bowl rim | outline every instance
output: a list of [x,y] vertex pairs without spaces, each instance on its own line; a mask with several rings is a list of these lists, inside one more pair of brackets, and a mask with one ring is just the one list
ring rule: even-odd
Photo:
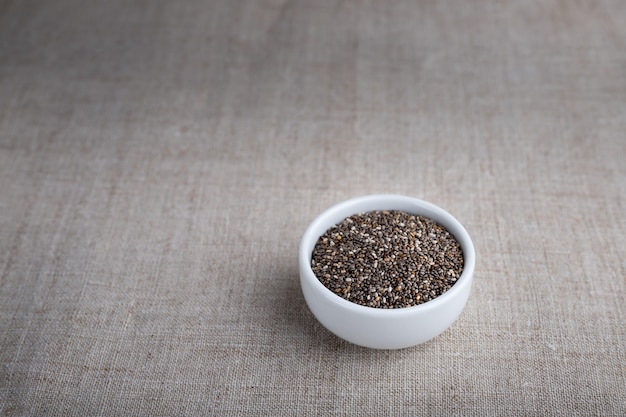
[[[440,207],[425,200],[398,194],[373,194],[351,198],[330,207],[317,216],[307,228],[301,239],[299,247],[299,263],[301,279],[309,282],[317,292],[330,302],[344,309],[351,310],[355,313],[368,316],[386,317],[415,314],[434,309],[452,300],[457,294],[462,292],[464,287],[471,284],[475,265],[475,249],[470,236],[461,223],[449,213]],[[323,227],[321,234],[317,235],[316,230],[320,229],[321,225],[329,222],[329,218],[336,217],[338,213],[363,204],[364,203],[376,203],[376,205],[385,205],[385,208],[373,208],[369,210],[407,210],[390,208],[389,205],[412,205],[418,209],[435,213],[446,221],[444,226],[460,243],[463,251],[464,265],[461,275],[450,289],[435,298],[424,303],[409,307],[395,308],[386,309],[361,305],[347,300],[334,293],[322,284],[313,272],[311,266],[312,251],[319,237],[331,226]],[[344,218],[364,211],[355,210]],[[417,213],[426,217],[432,218],[423,214]],[[434,220],[440,224],[441,220]]]

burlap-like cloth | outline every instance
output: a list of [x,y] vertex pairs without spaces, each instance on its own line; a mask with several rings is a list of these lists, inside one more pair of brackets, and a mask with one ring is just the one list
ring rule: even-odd
[[[410,1],[138,1],[0,0],[0,414],[4,416],[363,415],[581,415],[625,416],[626,408],[626,8],[623,1],[418,2]],[[372,193],[397,193],[426,199],[448,210],[465,225],[476,245],[478,259],[473,290],[464,312],[451,328],[425,345],[398,351],[367,350],[342,341],[323,328],[310,313],[300,292],[296,250],[306,226],[324,209],[347,198]]]

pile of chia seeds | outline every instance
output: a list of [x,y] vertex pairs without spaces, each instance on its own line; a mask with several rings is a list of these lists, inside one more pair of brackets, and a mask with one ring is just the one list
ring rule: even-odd
[[462,249],[457,239],[442,226],[423,216],[414,215],[401,211],[372,211],[351,216],[328,230],[318,239],[312,254],[311,266],[314,273],[323,285],[346,300],[362,305],[377,308],[400,308],[414,306],[436,298],[452,287],[461,275],[464,263]]

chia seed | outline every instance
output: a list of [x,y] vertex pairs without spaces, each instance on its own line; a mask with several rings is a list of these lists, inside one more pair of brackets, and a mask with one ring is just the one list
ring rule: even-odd
[[462,248],[456,238],[443,227],[427,217],[392,210],[388,211],[374,211],[353,215],[329,229],[318,239],[312,254],[311,266],[314,273],[323,285],[336,294],[349,301],[362,305],[377,308],[403,308],[422,304],[439,296],[451,288],[462,274],[464,264]]

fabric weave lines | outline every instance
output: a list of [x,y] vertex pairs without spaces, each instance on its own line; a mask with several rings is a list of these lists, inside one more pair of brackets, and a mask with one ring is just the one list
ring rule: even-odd
[[[5,416],[388,415],[626,416],[626,252],[626,9],[621,1],[432,2],[316,1],[91,1],[0,2],[0,414]],[[446,209],[465,225],[477,249],[475,283],[467,307],[450,329],[426,344],[398,351],[368,350],[342,341],[323,328],[307,309],[298,283],[297,248],[304,229],[324,209],[347,198],[373,193],[397,193],[425,199]]]

